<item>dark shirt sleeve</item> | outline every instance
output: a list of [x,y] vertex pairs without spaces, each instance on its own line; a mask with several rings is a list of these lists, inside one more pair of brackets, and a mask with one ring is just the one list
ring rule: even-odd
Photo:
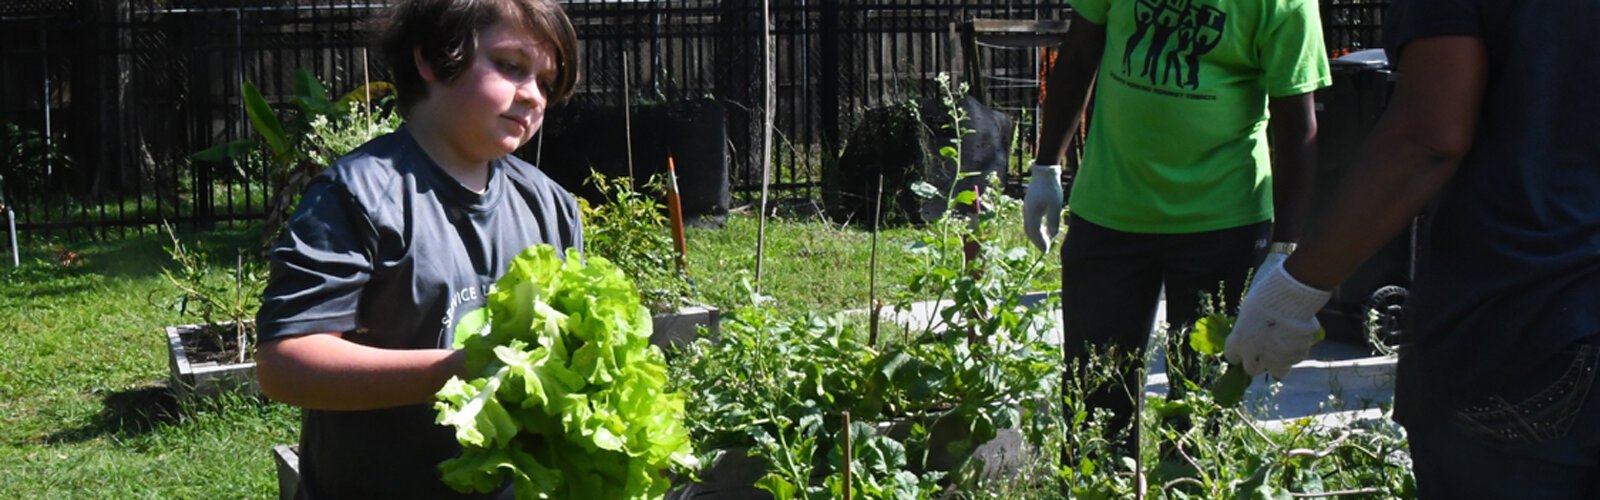
[[574,195],[563,196],[568,215],[567,219],[569,224],[569,230],[571,235],[572,247],[577,249],[581,254],[586,256],[586,251],[584,245],[581,212],[580,208]]
[[1398,66],[1401,51],[1405,44],[1417,39],[1444,36],[1482,36],[1482,25],[1480,21],[1480,6],[1478,0],[1398,0],[1393,3],[1386,14],[1383,32],[1383,41],[1388,61]]
[[373,231],[370,220],[345,189],[328,177],[319,177],[307,189],[296,212],[290,219],[285,233],[269,252],[271,265],[270,276],[257,318],[260,338],[264,341],[284,337],[316,333],[353,331],[357,326],[357,311],[361,294],[372,273]]

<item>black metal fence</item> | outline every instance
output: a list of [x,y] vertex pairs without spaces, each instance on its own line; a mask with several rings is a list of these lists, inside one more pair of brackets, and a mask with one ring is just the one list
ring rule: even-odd
[[366,62],[367,22],[382,5],[340,1],[60,0],[0,9],[0,121],[14,125],[0,144],[49,142],[45,147],[6,149],[4,194],[18,212],[19,230],[103,236],[166,221],[202,225],[261,217],[269,188],[260,173],[233,165],[190,161],[192,152],[250,134],[241,96],[242,82],[251,81],[274,103],[288,102],[294,69],[309,69],[334,89],[350,89],[370,76],[380,79],[382,69]]
[[[387,69],[367,52],[374,21],[388,0],[17,0],[0,3],[0,121],[14,126],[0,130],[3,189],[25,231],[104,236],[139,230],[162,220],[201,225],[260,217],[270,185],[250,168],[190,161],[190,153],[251,134],[240,95],[243,82],[252,82],[275,104],[291,97],[295,69],[308,69],[337,93],[388,77]],[[866,109],[935,93],[934,76],[943,72],[964,78],[956,24],[972,18],[1064,19],[1066,2],[1053,0],[771,0],[775,63],[776,126],[773,187],[791,196],[812,197],[824,157],[837,153],[845,136]],[[621,105],[624,77],[636,98],[676,99],[713,96],[727,104],[733,191],[747,193],[758,185],[759,107],[764,93],[760,52],[762,8],[761,0],[581,0],[565,2],[581,38],[584,76],[577,99]],[[1022,83],[991,88],[991,104],[1031,121],[1041,54],[1035,50],[986,49],[984,74]],[[1329,50],[1375,47],[1385,1],[1323,0]],[[1031,126],[1018,135],[1031,143]]]
[[1390,4],[1390,0],[1322,0],[1321,19],[1323,23],[1326,46],[1334,56],[1360,50],[1382,48],[1381,39],[1384,14]]

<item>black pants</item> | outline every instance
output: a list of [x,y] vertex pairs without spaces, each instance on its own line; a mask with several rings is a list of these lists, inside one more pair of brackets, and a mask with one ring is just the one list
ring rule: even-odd
[[[1116,231],[1073,216],[1062,246],[1063,349],[1069,378],[1084,375],[1070,372],[1072,366],[1087,364],[1092,357],[1112,352],[1126,360],[1143,359],[1163,284],[1166,291],[1168,332],[1168,359],[1198,359],[1187,341],[1187,331],[1198,318],[1203,293],[1222,297],[1230,314],[1236,311],[1248,275],[1264,254],[1272,226],[1267,222],[1208,232],[1176,234],[1145,234]],[[1106,428],[1109,439],[1120,439],[1121,451],[1130,454],[1138,450],[1137,414],[1142,406],[1143,364],[1119,364],[1118,380],[1092,389],[1083,397],[1091,413],[1098,408],[1110,409],[1112,416]],[[1196,371],[1168,363],[1169,387],[1182,391],[1182,374]]]

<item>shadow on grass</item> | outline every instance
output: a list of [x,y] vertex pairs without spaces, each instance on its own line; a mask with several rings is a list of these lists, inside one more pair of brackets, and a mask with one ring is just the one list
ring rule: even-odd
[[182,409],[176,398],[165,385],[158,385],[107,393],[102,400],[102,407],[88,425],[59,431],[50,435],[45,441],[52,444],[81,442],[104,436],[132,436],[144,434],[164,425],[173,424],[182,420]]
[[91,274],[80,267],[70,268],[62,268],[35,263],[12,269],[7,261],[5,269],[0,269],[0,284],[9,285],[0,288],[0,298],[13,298],[21,300],[52,298],[71,295],[88,289],[94,278]]

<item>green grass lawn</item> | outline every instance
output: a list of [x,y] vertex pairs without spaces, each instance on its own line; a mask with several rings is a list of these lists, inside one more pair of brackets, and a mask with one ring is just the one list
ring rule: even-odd
[[[298,439],[298,410],[279,404],[238,397],[181,410],[167,390],[167,355],[161,327],[187,321],[158,302],[173,292],[158,270],[168,263],[165,234],[147,230],[141,235],[107,242],[63,244],[83,257],[83,264],[65,268],[56,263],[56,243],[36,242],[23,247],[23,268],[10,269],[8,254],[0,265],[0,468],[0,498],[200,498],[273,497],[278,493],[270,446]],[[866,307],[871,233],[815,221],[774,220],[768,223],[763,294],[776,297],[783,310],[824,312]],[[739,279],[753,276],[757,221],[750,216],[732,216],[722,229],[690,229],[691,270],[702,302],[727,308],[745,302]],[[919,265],[905,251],[916,229],[896,228],[881,232],[879,293],[887,299]],[[252,247],[257,235],[253,227],[182,235],[186,244],[201,243],[219,270],[231,267],[236,249]],[[1023,245],[1019,231],[1007,237]],[[1057,282],[1046,282],[1039,289],[1054,289]]]
[[[768,220],[761,293],[776,298],[779,310],[824,312],[868,308],[872,234],[869,230],[814,221]],[[696,280],[700,301],[724,307],[747,303],[741,284],[742,278],[754,282],[758,222],[754,217],[734,216],[720,229],[689,228],[687,232],[691,276]],[[887,302],[905,289],[909,278],[923,266],[907,249],[918,239],[919,228],[901,226],[880,230],[878,245],[878,298]],[[1045,280],[1035,284],[1035,290],[1059,290],[1059,259],[1046,258]],[[1002,234],[1005,246],[1027,246],[1019,221],[1011,225],[1018,229]]]
[[[276,479],[269,452],[271,444],[293,440],[297,432],[297,412],[286,406],[236,399],[180,411],[166,388],[167,359],[160,327],[180,321],[178,314],[155,303],[168,289],[157,269],[167,261],[160,237],[150,236],[93,244],[66,245],[87,260],[80,266],[65,269],[56,264],[52,245],[34,244],[24,249],[24,267],[0,272],[0,381],[0,498],[267,497],[275,495]],[[214,249],[237,247],[252,239],[249,230],[190,236]]]

